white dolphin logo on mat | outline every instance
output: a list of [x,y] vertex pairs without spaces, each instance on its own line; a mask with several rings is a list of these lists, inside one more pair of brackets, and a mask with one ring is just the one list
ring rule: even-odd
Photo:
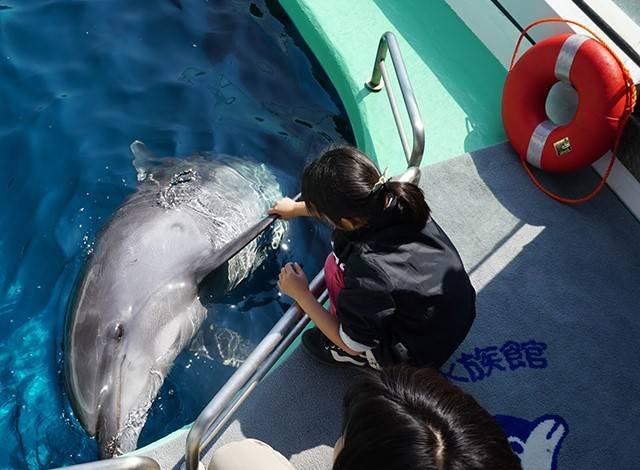
[[506,434],[513,450],[520,458],[524,470],[556,470],[559,451],[563,440],[568,432],[568,426],[564,419],[556,415],[544,415],[533,421],[529,421],[512,416],[498,415],[494,417],[502,427]]

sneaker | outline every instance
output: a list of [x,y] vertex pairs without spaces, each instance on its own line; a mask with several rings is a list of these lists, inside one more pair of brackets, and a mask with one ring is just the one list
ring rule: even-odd
[[369,365],[367,359],[361,356],[353,356],[348,354],[330,341],[324,335],[318,328],[314,327],[304,332],[301,341],[304,351],[316,360],[326,365],[335,366],[349,365],[351,366],[364,367]]

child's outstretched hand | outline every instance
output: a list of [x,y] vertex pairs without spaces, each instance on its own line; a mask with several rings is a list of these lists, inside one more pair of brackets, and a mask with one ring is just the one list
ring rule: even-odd
[[286,197],[276,202],[272,208],[268,210],[268,215],[277,215],[286,220],[295,217],[300,216],[307,215],[306,206],[304,202],[297,202],[290,198]]
[[300,298],[304,295],[309,292],[309,286],[307,278],[302,269],[298,263],[287,263],[281,270],[279,277],[278,286],[281,292],[296,300]]

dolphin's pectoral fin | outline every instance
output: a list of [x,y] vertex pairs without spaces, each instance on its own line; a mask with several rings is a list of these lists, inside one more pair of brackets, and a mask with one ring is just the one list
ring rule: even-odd
[[[255,266],[259,265],[265,259],[265,253],[260,250],[260,246],[264,244],[265,236],[263,232],[265,228],[265,222],[269,219],[265,217],[248,228],[226,244],[203,255],[198,262],[196,269],[196,277],[199,282],[225,265],[224,270],[227,278],[226,289],[232,289],[249,276]],[[279,245],[284,233],[284,226],[280,221],[276,221],[267,233],[272,234],[270,244],[273,250]],[[230,257],[232,253],[236,254]]]
[[132,163],[137,172],[137,177],[138,181],[143,181],[147,176],[149,166],[154,162],[159,160],[157,156],[150,151],[143,142],[136,140],[130,145],[130,149],[134,157]]

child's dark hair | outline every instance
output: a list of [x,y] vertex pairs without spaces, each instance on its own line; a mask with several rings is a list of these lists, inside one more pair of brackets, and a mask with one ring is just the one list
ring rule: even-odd
[[302,197],[311,213],[326,216],[337,225],[341,218],[362,217],[370,221],[382,213],[389,201],[389,196],[394,196],[400,208],[401,218],[400,222],[422,228],[429,218],[430,210],[419,187],[411,183],[390,181],[383,184],[377,184],[381,177],[381,173],[367,156],[355,148],[347,146],[333,147],[306,166],[302,180]]
[[366,374],[349,389],[344,400],[343,448],[334,462],[333,470],[463,470],[502,470],[521,469],[520,460],[512,451],[505,435],[493,418],[468,394],[445,379],[434,369],[417,369],[406,365],[387,369],[379,373]]

